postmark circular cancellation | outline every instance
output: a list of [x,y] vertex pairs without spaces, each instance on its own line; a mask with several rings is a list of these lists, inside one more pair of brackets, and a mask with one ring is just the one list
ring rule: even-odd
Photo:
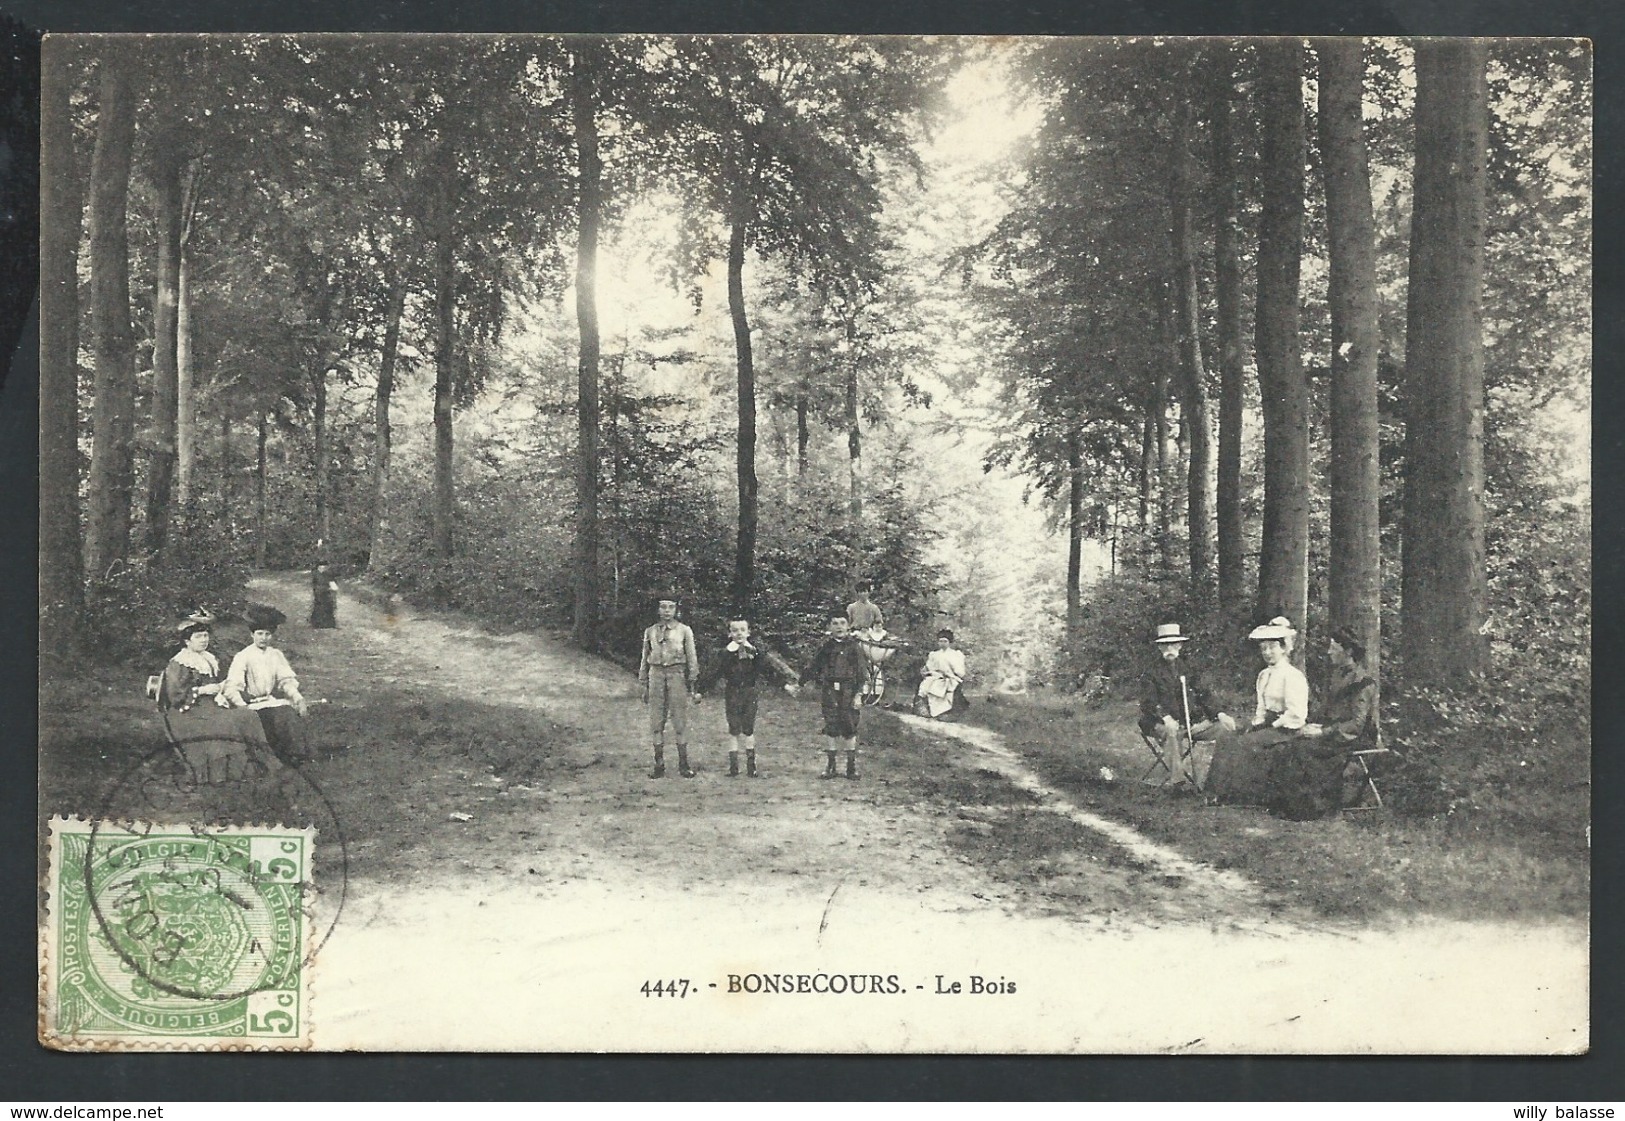
[[50,896],[42,963],[45,992],[42,1043],[64,1049],[135,1049],[155,1046],[269,1048],[303,1047],[309,1044],[307,947],[314,830],[271,826],[118,824],[54,818],[50,830]]
[[[50,822],[47,912],[42,944],[42,1044],[69,1050],[282,1049],[310,1046],[310,966],[342,910],[348,875],[344,836],[330,802],[310,778],[290,767],[204,783],[165,748],[136,760],[111,786],[92,819],[56,816]],[[326,899],[317,887],[314,848],[319,836],[328,847]],[[279,824],[258,824],[261,814]]]

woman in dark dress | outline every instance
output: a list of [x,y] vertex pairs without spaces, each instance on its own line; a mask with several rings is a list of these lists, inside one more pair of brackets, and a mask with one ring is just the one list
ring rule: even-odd
[[1319,818],[1349,802],[1348,792],[1358,793],[1359,783],[1348,779],[1349,753],[1363,746],[1375,746],[1377,736],[1376,684],[1365,666],[1365,646],[1349,627],[1338,627],[1331,635],[1328,652],[1334,667],[1320,723],[1305,724],[1298,737],[1276,759],[1272,776],[1271,811],[1295,820]]
[[273,764],[262,722],[253,711],[230,707],[222,693],[223,672],[216,657],[209,650],[213,617],[201,611],[179,624],[181,647],[164,669],[157,700],[170,737],[197,782],[213,785],[268,772]]
[[325,563],[319,562],[313,570],[311,583],[312,593],[312,604],[309,622],[312,628],[323,629],[336,629],[337,584],[331,578]]

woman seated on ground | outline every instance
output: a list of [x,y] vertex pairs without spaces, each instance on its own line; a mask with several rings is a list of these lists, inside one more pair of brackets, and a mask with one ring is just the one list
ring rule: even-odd
[[253,604],[245,613],[252,635],[252,642],[234,657],[221,692],[228,703],[248,712],[259,720],[273,752],[285,763],[295,765],[310,758],[311,749],[305,724],[308,709],[299,687],[298,679],[284,654],[272,644],[278,627],[286,621],[285,615],[276,608]]
[[1333,668],[1320,723],[1305,723],[1298,737],[1281,752],[1275,762],[1270,808],[1281,815],[1299,820],[1315,819],[1356,800],[1362,787],[1358,776],[1349,774],[1349,752],[1376,744],[1376,684],[1366,668],[1364,645],[1349,627],[1338,627],[1331,635],[1328,651]]
[[938,648],[927,656],[924,672],[917,694],[916,707],[921,714],[937,718],[956,708],[968,708],[962,690],[963,681],[968,675],[968,668],[964,654],[954,647],[954,632],[945,628],[938,633]]
[[1222,802],[1269,805],[1272,785],[1271,773],[1279,747],[1297,739],[1307,721],[1309,689],[1305,675],[1288,660],[1296,633],[1288,619],[1278,617],[1250,632],[1249,640],[1256,642],[1265,666],[1255,682],[1255,711],[1251,726],[1240,735],[1223,740],[1215,749],[1205,788],[1209,797]]
[[231,708],[224,692],[224,681],[217,658],[210,651],[213,617],[202,610],[179,624],[181,647],[167,665],[159,687],[158,702],[170,734],[198,783],[217,784],[267,772],[272,766],[268,742],[260,718],[250,710]]

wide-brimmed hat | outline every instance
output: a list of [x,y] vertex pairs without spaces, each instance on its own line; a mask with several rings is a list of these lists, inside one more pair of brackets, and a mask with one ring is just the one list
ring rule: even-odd
[[246,620],[251,630],[269,630],[274,631],[286,621],[286,616],[279,610],[271,606],[255,604],[248,607],[244,614]]
[[1157,625],[1155,643],[1160,645],[1167,644],[1178,644],[1190,641],[1190,636],[1184,635],[1181,631],[1180,623],[1166,623]]
[[176,628],[183,640],[200,631],[207,631],[211,629],[215,621],[215,617],[205,609],[199,608],[180,622]]
[[1272,619],[1269,623],[1255,627],[1248,635],[1249,641],[1263,641],[1274,640],[1286,642],[1290,641],[1296,633],[1295,629],[1287,618],[1279,616]]

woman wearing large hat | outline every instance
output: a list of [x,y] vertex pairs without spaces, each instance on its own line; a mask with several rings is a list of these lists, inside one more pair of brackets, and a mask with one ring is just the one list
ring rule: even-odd
[[244,613],[252,633],[252,642],[234,657],[223,687],[223,693],[230,704],[256,712],[273,751],[285,762],[296,763],[310,757],[310,748],[304,719],[307,714],[307,704],[300,691],[298,679],[284,654],[272,644],[277,628],[287,619],[281,611],[268,606],[253,605]]
[[168,663],[160,682],[157,699],[169,734],[198,783],[213,784],[238,780],[255,773],[263,773],[270,768],[269,744],[260,719],[250,710],[232,708],[226,697],[218,660],[210,650],[214,617],[202,608],[177,625],[180,648]]
[[1249,632],[1248,639],[1256,643],[1265,666],[1255,681],[1255,710],[1251,725],[1243,734],[1215,752],[1206,793],[1220,801],[1269,806],[1273,796],[1273,773],[1281,746],[1296,741],[1307,721],[1309,694],[1307,678],[1289,659],[1297,631],[1286,617],[1276,617]]

